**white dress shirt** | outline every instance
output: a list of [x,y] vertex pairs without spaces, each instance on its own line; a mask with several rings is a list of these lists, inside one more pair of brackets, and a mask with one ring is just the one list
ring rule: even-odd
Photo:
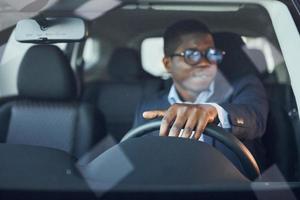
[[[215,82],[213,81],[209,86],[207,90],[202,91],[198,96],[194,102],[183,102],[180,98],[178,94],[174,85],[173,84],[169,92],[168,99],[169,103],[172,105],[176,103],[196,104],[208,104],[214,106],[216,109],[218,114],[218,118],[220,122],[219,125],[220,127],[225,128],[231,128],[231,126],[228,119],[228,113],[219,105],[215,103],[211,102],[207,102],[209,98],[213,95],[214,91]],[[199,140],[209,143],[211,142],[211,138],[205,137],[202,134]],[[190,136],[193,137],[194,132],[193,130],[193,134]],[[182,130],[181,133],[179,136],[182,134]]]

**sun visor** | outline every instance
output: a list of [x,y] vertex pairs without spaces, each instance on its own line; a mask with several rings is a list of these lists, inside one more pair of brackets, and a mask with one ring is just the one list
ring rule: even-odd
[[63,43],[82,41],[87,37],[87,29],[84,20],[79,18],[65,17],[55,18],[51,18],[33,19],[27,19],[19,21],[16,26],[15,33],[15,37],[17,41],[25,43],[36,43],[40,44],[49,43],[54,43],[65,42]]

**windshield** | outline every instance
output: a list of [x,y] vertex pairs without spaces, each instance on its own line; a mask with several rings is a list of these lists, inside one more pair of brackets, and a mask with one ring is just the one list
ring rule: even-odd
[[[284,4],[278,1],[223,1],[215,2],[193,1],[148,1],[138,2],[113,0],[91,1],[25,1],[21,3],[12,1],[0,1],[0,120],[0,152],[6,164],[0,168],[0,174],[7,182],[0,183],[0,190],[29,191],[29,197],[38,190],[51,193],[60,192],[91,194],[95,198],[105,198],[107,193],[118,195],[133,192],[155,192],[173,197],[172,191],[185,193],[192,192],[202,195],[212,192],[226,193],[230,199],[235,192],[251,194],[256,199],[263,199],[263,191],[283,190],[287,199],[296,199],[299,176],[298,108],[296,100],[300,98],[297,53],[300,47],[300,37],[294,22]],[[38,29],[25,28],[16,30],[17,23],[25,19],[34,19],[27,22]],[[84,39],[73,41],[66,37],[76,32],[84,33]],[[84,21],[84,26],[77,27],[72,23],[71,16]],[[28,41],[16,41],[20,38],[32,37],[35,33],[39,39]],[[60,38],[53,42],[49,40],[53,35]],[[34,169],[29,174],[20,168]],[[43,37],[35,32],[37,30],[43,33]]]

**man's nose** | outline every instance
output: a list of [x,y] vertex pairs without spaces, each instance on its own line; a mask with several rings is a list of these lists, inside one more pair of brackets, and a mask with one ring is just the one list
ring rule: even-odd
[[198,64],[195,66],[198,67],[205,68],[210,66],[211,64],[205,56],[204,58],[202,58]]

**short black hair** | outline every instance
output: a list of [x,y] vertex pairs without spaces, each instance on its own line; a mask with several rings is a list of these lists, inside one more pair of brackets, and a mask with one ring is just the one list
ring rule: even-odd
[[176,49],[179,45],[181,41],[180,42],[180,37],[187,34],[197,33],[210,34],[211,34],[211,32],[205,24],[197,20],[191,19],[187,19],[185,20],[179,21],[173,24],[166,29],[163,36],[164,42],[164,54],[167,56],[173,54]]

